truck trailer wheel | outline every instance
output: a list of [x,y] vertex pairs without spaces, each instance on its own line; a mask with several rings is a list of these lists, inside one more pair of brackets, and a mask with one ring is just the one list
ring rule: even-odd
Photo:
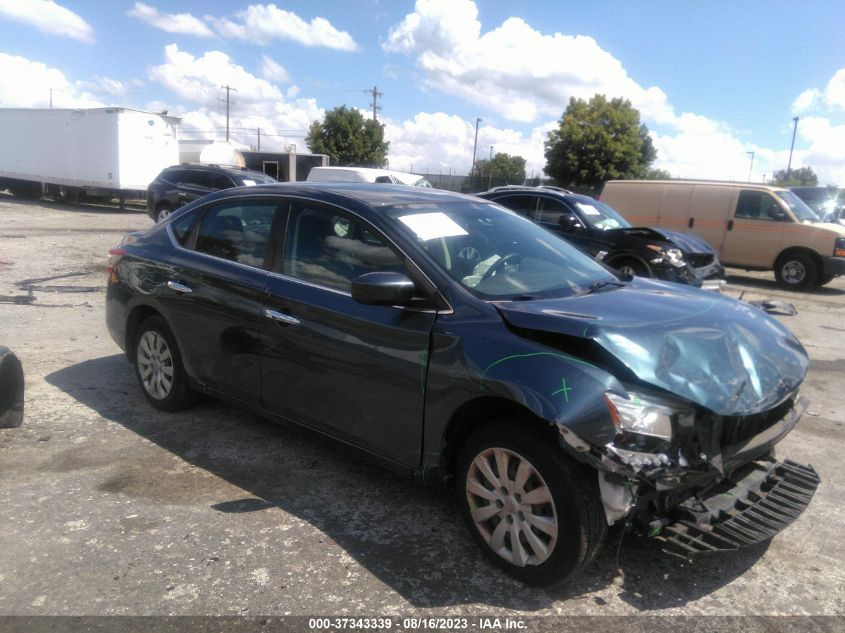
[[23,418],[24,398],[24,378],[21,364],[16,355],[7,348],[0,346],[0,428],[12,428],[20,426]]

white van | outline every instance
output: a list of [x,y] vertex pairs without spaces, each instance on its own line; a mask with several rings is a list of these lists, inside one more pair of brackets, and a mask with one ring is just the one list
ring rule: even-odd
[[354,167],[313,167],[306,178],[308,182],[356,182],[379,183],[389,183],[423,187],[433,187],[423,176],[407,173],[374,168]]
[[695,234],[706,240],[718,253],[723,264],[748,270],[773,270],[778,284],[783,288],[799,290],[822,285],[845,273],[845,227],[822,222],[814,212],[792,192],[787,189],[760,184],[730,182],[669,180],[657,181],[618,180],[606,182],[599,199],[613,207],[635,225],[656,226]]

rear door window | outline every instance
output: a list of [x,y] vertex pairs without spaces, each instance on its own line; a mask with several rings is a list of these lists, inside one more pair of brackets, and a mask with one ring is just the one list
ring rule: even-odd
[[277,205],[264,202],[238,202],[213,207],[205,214],[199,227],[196,243],[196,250],[213,256],[251,266],[265,268],[265,261],[270,233],[277,210]]
[[494,199],[493,201],[531,219],[536,219],[537,197],[528,195],[509,195]]

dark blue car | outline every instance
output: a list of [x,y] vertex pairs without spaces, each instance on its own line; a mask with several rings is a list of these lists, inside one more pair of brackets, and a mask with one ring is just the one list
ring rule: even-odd
[[681,285],[637,278],[627,282],[559,237],[516,214],[474,197],[399,186],[316,184],[262,185],[228,190],[192,202],[146,232],[132,234],[110,252],[106,318],[112,337],[126,351],[147,401],[159,409],[176,412],[204,392],[271,418],[296,422],[332,437],[421,482],[453,484],[470,533],[494,562],[525,582],[541,584],[564,579],[588,563],[601,546],[608,526],[622,521],[664,541],[666,548],[683,554],[732,549],[769,539],[805,509],[819,481],[812,468],[773,458],[772,449],[796,424],[807,404],[797,393],[808,369],[808,356],[792,334],[762,311],[722,296]]

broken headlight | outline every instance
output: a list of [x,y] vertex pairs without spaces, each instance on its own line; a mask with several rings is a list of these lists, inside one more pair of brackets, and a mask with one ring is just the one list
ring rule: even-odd
[[652,263],[667,263],[676,266],[685,266],[686,264],[683,252],[676,248],[665,248],[655,245],[647,245],[648,248],[656,252],[661,256],[652,260]]
[[604,394],[606,404],[622,445],[634,446],[642,448],[655,448],[672,440],[676,428],[684,426],[692,426],[694,419],[694,411],[683,403],[654,395],[629,390],[627,397],[610,392]]

